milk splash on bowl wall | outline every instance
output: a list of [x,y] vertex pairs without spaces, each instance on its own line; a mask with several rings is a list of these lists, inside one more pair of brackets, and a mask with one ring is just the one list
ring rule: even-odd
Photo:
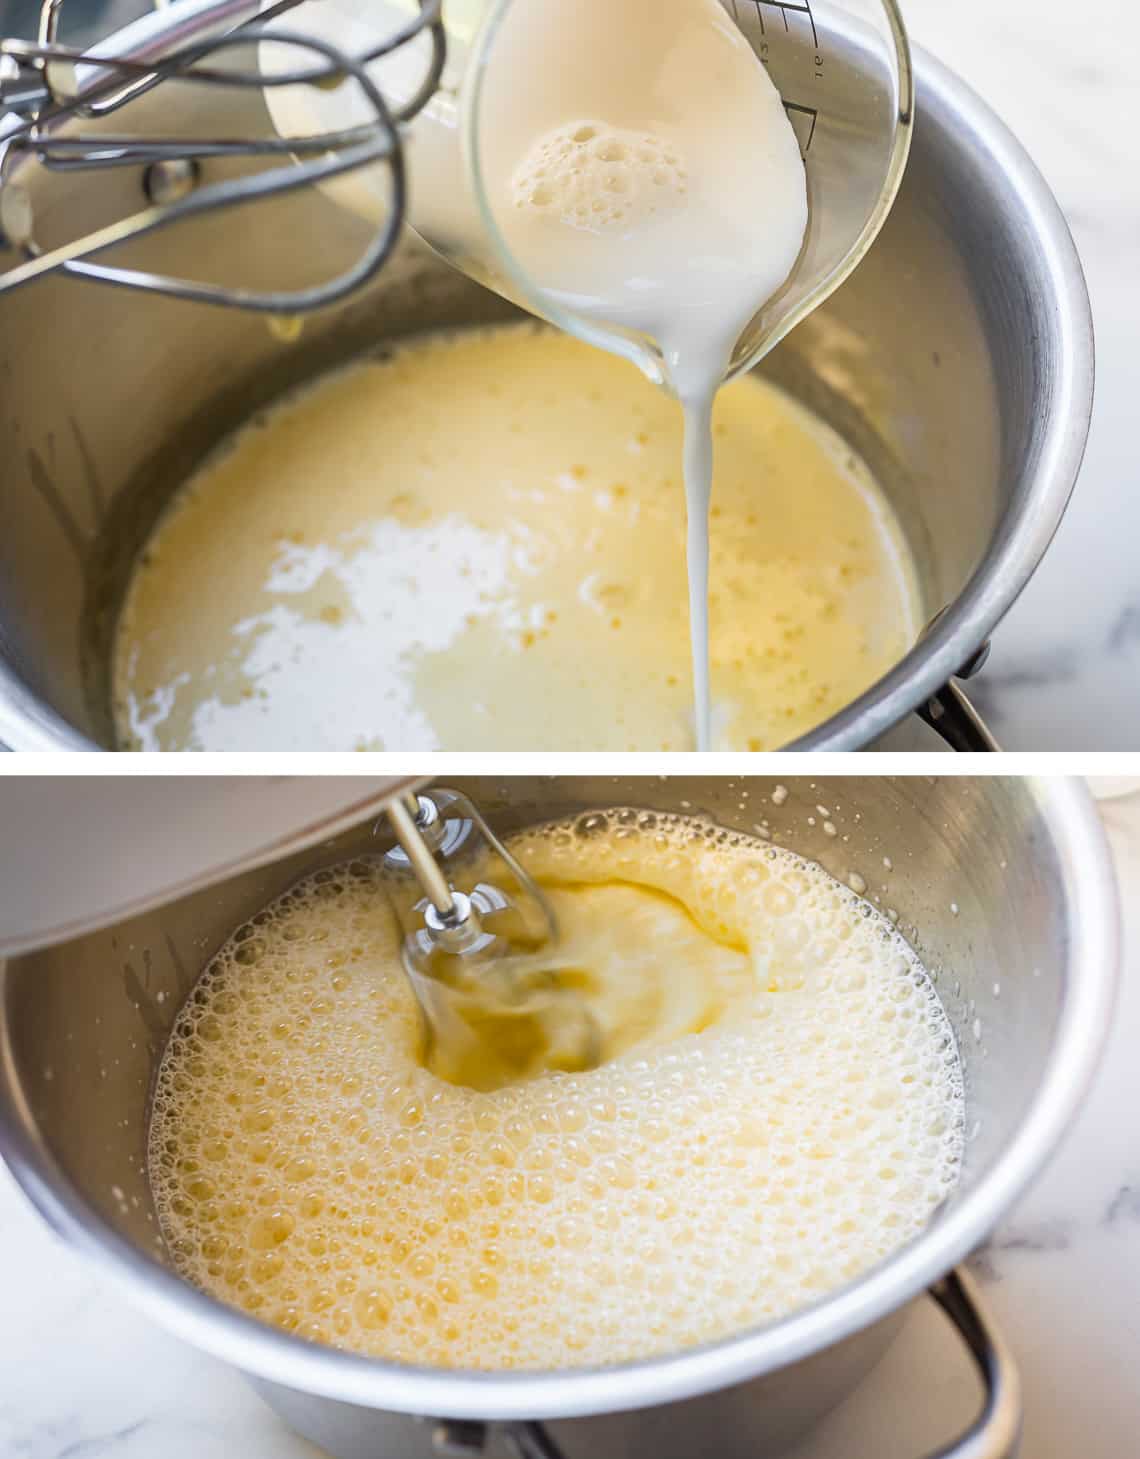
[[[473,154],[489,219],[480,217],[460,165],[458,108],[445,97],[420,118],[411,136],[412,220],[424,236],[507,293],[518,292],[593,341],[631,354],[631,341],[650,342],[660,357],[663,377],[684,408],[690,618],[698,748],[709,749],[711,738],[708,636],[708,519],[712,480],[711,407],[737,342],[751,320],[786,281],[799,254],[808,220],[806,181],[797,139],[765,68],[717,0],[574,0],[556,5],[517,1],[506,10],[484,59]],[[351,120],[351,87],[323,96],[308,88],[268,93],[275,123],[285,135]],[[338,44],[362,51],[376,33],[377,15],[364,15],[354,0],[305,7],[305,24]],[[342,202],[373,214],[377,201],[367,182],[347,179],[336,188]],[[487,222],[498,232],[517,273],[504,283],[488,237]],[[397,55],[380,74],[390,94],[413,89]],[[486,7],[457,6],[462,17],[472,10],[472,32]],[[466,27],[450,17],[453,50]]]

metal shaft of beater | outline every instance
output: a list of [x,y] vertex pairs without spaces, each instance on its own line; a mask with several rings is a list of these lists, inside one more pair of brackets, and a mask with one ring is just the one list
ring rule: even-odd
[[385,810],[395,834],[425,894],[443,923],[457,919],[458,909],[454,894],[417,826],[418,804],[416,797],[410,795],[390,803]]

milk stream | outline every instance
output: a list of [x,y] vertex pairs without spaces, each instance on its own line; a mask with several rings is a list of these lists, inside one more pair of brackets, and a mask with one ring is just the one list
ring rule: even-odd
[[[710,748],[707,559],[712,466],[711,403],[743,330],[792,272],[807,225],[806,181],[797,139],[765,69],[717,0],[561,0],[558,5],[515,2],[503,19],[485,65],[477,154],[488,207],[513,260],[528,280],[526,303],[537,297],[583,323],[592,341],[650,340],[659,353],[665,378],[685,413],[690,615],[698,749]],[[428,240],[507,293],[518,294],[519,280],[505,277],[466,182],[454,92],[466,60],[464,42],[486,7],[460,5],[452,14],[450,85],[417,121],[412,138],[412,222]],[[298,12],[298,24],[358,50],[403,16],[399,4],[363,5],[362,0],[323,0]],[[353,87],[327,93],[306,89],[269,91],[270,110],[284,135],[364,119]],[[396,99],[413,91],[423,60],[411,51],[391,57],[376,74]],[[376,180],[362,174],[336,184],[339,200],[369,217],[377,212]]]
[[815,865],[763,841],[690,817],[620,807],[521,832],[511,847],[552,898],[563,932],[559,951],[603,1033],[603,1062],[588,1072],[548,1075],[486,1092],[442,1081],[421,1064],[420,1026],[375,868],[365,861],[317,872],[238,929],[210,963],[179,1016],[156,1078],[148,1170],[163,1232],[176,1269],[215,1297],[309,1340],[413,1364],[502,1370],[616,1363],[689,1348],[776,1319],[845,1285],[917,1236],[958,1179],[964,1127],[962,1074],[953,1033],[929,977],[891,921]]
[[698,751],[711,749],[712,731],[711,681],[709,663],[709,515],[711,499],[713,464],[712,413],[713,398],[711,394],[684,399],[684,473],[686,497],[687,545],[690,626],[695,707],[695,729]]

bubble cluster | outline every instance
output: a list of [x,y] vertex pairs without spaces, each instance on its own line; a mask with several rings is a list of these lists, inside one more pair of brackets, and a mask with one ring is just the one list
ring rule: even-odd
[[688,190],[687,171],[675,143],[652,133],[627,130],[596,121],[574,121],[545,134],[534,143],[516,169],[510,182],[514,207],[526,214],[549,218],[567,226],[599,232],[623,232],[678,209]]
[[[419,1020],[399,963],[397,933],[372,864],[363,861],[312,875],[237,931],[205,971],[178,1019],[159,1072],[150,1135],[150,1171],[162,1227],[178,1270],[202,1288],[268,1322],[316,1341],[402,1361],[504,1370],[610,1363],[682,1348],[776,1318],[854,1278],[916,1234],[956,1181],[963,1137],[963,1097],[956,1043],[931,983],[907,943],[885,918],[817,866],[761,840],[692,817],[618,808],[526,831],[511,843],[525,866],[560,897],[563,916],[615,884],[678,907],[720,958],[733,950],[714,1013],[695,1013],[688,1031],[660,1042],[647,1025],[606,1065],[484,1093],[443,1083],[419,1065]],[[659,951],[665,982],[674,956],[677,939],[666,936]]]

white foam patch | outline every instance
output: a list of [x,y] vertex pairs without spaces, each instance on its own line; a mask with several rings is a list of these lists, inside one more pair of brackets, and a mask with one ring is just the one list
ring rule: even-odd
[[816,866],[760,840],[689,818],[631,810],[604,811],[523,834],[513,849],[558,898],[564,920],[604,893],[662,901],[661,937],[646,920],[642,958],[654,940],[662,988],[709,952],[721,969],[714,1009],[704,998],[659,1042],[651,1019],[608,1064],[583,1074],[552,1075],[486,1094],[444,1083],[418,1064],[418,1020],[374,864],[362,862],[314,875],[238,930],[206,970],[179,1017],[159,1072],[150,1135],[150,1172],[163,1231],[178,1270],[205,1290],[277,1326],[317,1341],[397,1360],[494,1370],[608,1363],[684,1348],[776,1318],[850,1281],[918,1233],[956,1182],[963,1140],[963,1094],[957,1050],[943,1008],[913,951],[884,917]]
[[545,134],[533,142],[511,179],[511,194],[515,208],[525,214],[547,218],[571,227],[603,233],[626,232],[679,211],[689,188],[685,164],[675,143],[649,132],[627,130],[596,121],[574,121]]

